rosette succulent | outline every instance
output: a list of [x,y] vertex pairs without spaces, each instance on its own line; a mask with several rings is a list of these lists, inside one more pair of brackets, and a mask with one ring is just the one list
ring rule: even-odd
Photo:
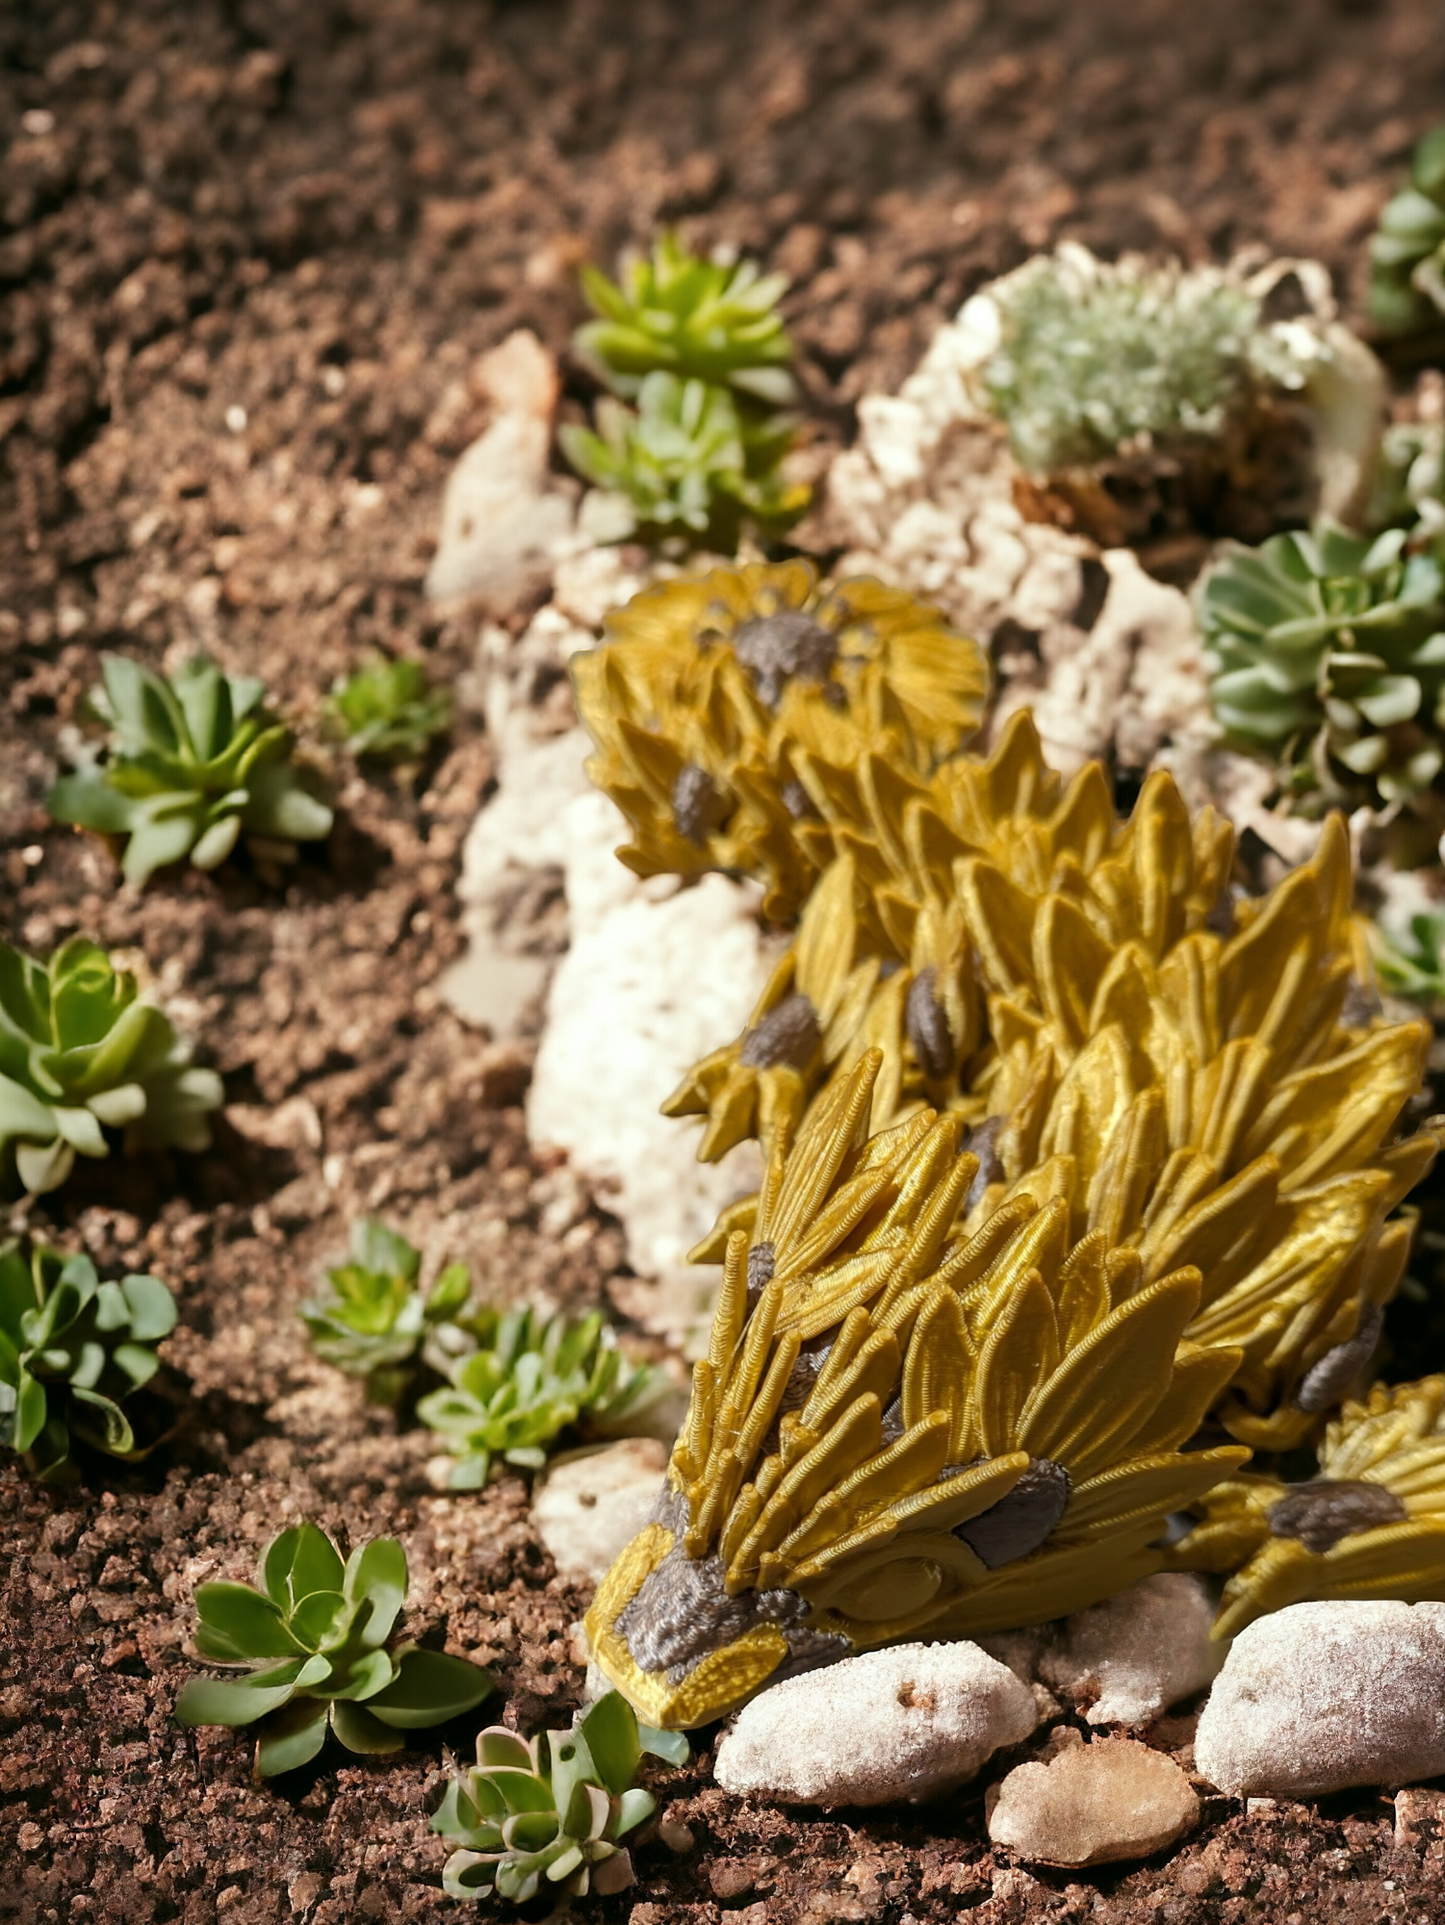
[[1435,785],[1445,761],[1445,570],[1435,552],[1407,552],[1405,531],[1396,527],[1370,539],[1326,522],[1313,529],[1274,536],[1257,550],[1231,549],[1203,576],[1196,600],[1206,641],[1213,711],[1230,738],[1243,747],[1279,756],[1281,786],[1316,810],[1337,802],[1403,802]]
[[409,1585],[406,1555],[397,1540],[380,1537],[353,1551],[345,1563],[329,1537],[315,1525],[304,1522],[273,1537],[259,1560],[262,1589],[236,1582],[206,1582],[197,1587],[196,1651],[202,1659],[249,1668],[240,1679],[193,1679],[183,1687],[175,1708],[180,1724],[237,1727],[260,1722],[255,1767],[263,1778],[296,1768],[318,1755],[329,1729],[352,1752],[379,1754],[402,1749],[408,1731],[433,1727],[474,1708],[495,1689],[487,1671],[477,1664],[409,1643],[390,1645]]
[[419,1400],[418,1414],[456,1459],[449,1478],[452,1489],[479,1489],[486,1481],[495,1457],[522,1469],[538,1469],[546,1462],[547,1446],[566,1426],[579,1423],[595,1432],[617,1434],[667,1390],[667,1376],[658,1366],[630,1364],[598,1311],[575,1320],[559,1315],[548,1318],[530,1308],[503,1312],[483,1310],[467,1320],[467,1332],[478,1346],[448,1364],[449,1384]]
[[463,1263],[445,1266],[425,1294],[419,1289],[420,1251],[376,1218],[367,1218],[352,1226],[350,1262],[327,1272],[327,1292],[300,1304],[300,1313],[310,1332],[312,1347],[321,1358],[349,1374],[366,1378],[368,1399],[381,1405],[397,1402],[411,1380],[413,1365],[431,1334],[462,1311],[470,1292],[470,1274]]
[[413,659],[381,657],[362,666],[333,688],[328,705],[354,754],[388,760],[416,759],[424,754],[431,739],[447,730],[451,721],[451,700],[446,691],[432,687],[424,663]]
[[573,467],[604,494],[599,514],[611,538],[624,540],[640,530],[662,535],[679,532],[734,545],[739,516],[779,525],[797,517],[808,504],[809,489],[788,483],[777,467],[792,440],[793,424],[786,416],[743,417],[728,389],[655,371],[641,379],[636,410],[605,396],[596,408],[597,433],[573,424],[559,428],[559,442]]
[[1445,125],[1428,132],[1415,149],[1409,184],[1388,202],[1370,246],[1371,271],[1369,313],[1384,335],[1402,336],[1445,327]]
[[566,1732],[550,1731],[528,1742],[506,1727],[494,1726],[478,1735],[475,1767],[452,1779],[430,1828],[457,1846],[444,1865],[443,1887],[451,1897],[475,1899],[490,1893],[515,1904],[528,1903],[545,1883],[573,1896],[620,1891],[633,1881],[628,1851],[619,1841],[652,1816],[657,1801],[634,1782],[641,1755],[647,1751],[676,1766],[688,1761],[688,1743],[677,1734],[639,1727],[633,1710],[617,1692],[608,1692],[591,1705]]
[[76,1154],[101,1159],[110,1153],[106,1130],[123,1130],[126,1149],[168,1146],[203,1150],[211,1139],[206,1115],[222,1103],[220,1077],[190,1063],[190,1051],[161,1010],[139,997],[134,976],[115,969],[103,948],[76,937],[63,944],[46,960],[32,958],[0,941],[0,1184],[14,1171],[24,1189],[35,1194],[57,1188],[71,1172]]
[[646,377],[655,370],[733,390],[774,407],[794,400],[796,387],[787,369],[793,352],[776,305],[789,284],[783,275],[762,275],[754,263],[707,260],[691,255],[674,232],[659,237],[650,257],[640,256],[625,265],[620,286],[589,265],[582,270],[582,290],[598,318],[580,328],[574,338],[576,350],[605,384],[624,396],[638,396]]
[[161,676],[125,656],[102,656],[103,683],[91,703],[114,732],[105,758],[58,781],[47,805],[55,819],[127,840],[121,866],[128,880],[143,885],[156,869],[187,857],[195,868],[213,870],[230,855],[242,835],[284,845],[324,838],[332,826],[332,811],[304,788],[290,758],[291,733],[265,710],[263,685],[253,678],[227,676],[202,654],[171,676]]
[[27,1258],[14,1242],[0,1246],[0,1443],[22,1455],[31,1471],[48,1481],[67,1474],[71,1438],[77,1438],[110,1456],[131,1459],[144,1454],[122,1404],[153,1377],[160,1364],[154,1347],[176,1324],[176,1308],[169,1288],[153,1275],[131,1273],[119,1281],[100,1281],[91,1259],[34,1245]]
[[1445,1000],[1445,913],[1423,911],[1410,919],[1408,938],[1395,939],[1377,925],[1372,932],[1375,965],[1380,984],[1395,994],[1428,1003]]

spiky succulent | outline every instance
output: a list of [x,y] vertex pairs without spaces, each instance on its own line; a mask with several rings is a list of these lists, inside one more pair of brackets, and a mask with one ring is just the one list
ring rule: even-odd
[[418,1414],[456,1459],[449,1476],[452,1489],[479,1489],[486,1481],[495,1457],[522,1469],[538,1469],[546,1462],[547,1446],[568,1424],[618,1432],[666,1391],[668,1379],[658,1366],[630,1364],[599,1311],[574,1320],[562,1315],[544,1317],[531,1307],[499,1313],[485,1308],[468,1318],[467,1331],[478,1347],[448,1362],[449,1384],[419,1400]]
[[291,733],[265,709],[263,684],[254,678],[226,676],[204,655],[195,656],[173,676],[161,676],[127,657],[109,653],[102,657],[103,686],[92,695],[92,705],[114,731],[104,759],[59,780],[47,803],[55,819],[127,840],[121,866],[128,880],[143,885],[156,869],[187,857],[200,870],[214,869],[230,855],[242,835],[284,845],[323,838],[331,831],[332,811],[303,787],[290,758]]
[[35,1194],[57,1188],[71,1172],[76,1154],[100,1159],[110,1154],[106,1130],[122,1130],[126,1149],[167,1146],[203,1150],[211,1140],[206,1113],[219,1107],[224,1092],[215,1072],[191,1066],[190,1051],[161,1010],[139,996],[134,975],[115,969],[103,948],[75,937],[41,961],[0,942],[0,1186],[8,1182],[13,1169],[24,1189]]
[[637,874],[694,873],[716,868],[755,875],[766,884],[768,915],[791,919],[834,849],[828,818],[840,787],[851,793],[874,778],[921,779],[966,742],[978,725],[988,684],[987,656],[929,605],[865,577],[822,587],[809,564],[797,561],[722,569],[642,593],[608,620],[602,644],[571,659],[579,708],[597,746],[588,773],[628,817],[634,838],[618,855]]
[[0,1245],[0,1443],[23,1456],[32,1473],[50,1481],[66,1475],[72,1436],[113,1457],[132,1458],[143,1454],[122,1404],[153,1377],[160,1364],[154,1347],[176,1324],[176,1309],[170,1290],[155,1276],[132,1273],[118,1281],[100,1281],[91,1259],[33,1244],[27,1258],[17,1242]]
[[616,1692],[607,1692],[575,1720],[569,1732],[550,1731],[528,1742],[502,1725],[486,1729],[477,1738],[476,1765],[451,1781],[430,1828],[457,1846],[444,1865],[443,1884],[448,1896],[475,1899],[490,1893],[519,1905],[533,1899],[544,1883],[572,1896],[620,1891],[633,1881],[629,1853],[619,1841],[654,1814],[657,1801],[634,1782],[641,1755],[647,1751],[675,1765],[688,1761],[688,1743],[676,1734],[640,1727],[631,1706]]
[[762,275],[754,263],[702,259],[690,254],[674,232],[663,232],[649,257],[639,256],[626,263],[618,286],[591,265],[582,268],[582,290],[598,318],[577,330],[573,345],[605,384],[624,396],[637,396],[646,377],[655,370],[733,390],[772,406],[788,405],[797,391],[787,368],[793,351],[776,305],[789,284],[783,275]]
[[1368,306],[1371,317],[1385,335],[1402,336],[1445,327],[1445,125],[1429,132],[1415,148],[1409,184],[1389,201],[1370,245],[1371,275]]
[[[1202,1522],[1174,1548],[1174,1561],[1183,1567],[1233,1573],[1226,1584],[1216,1634],[1229,1637],[1258,1615],[1304,1600],[1350,1598],[1445,1599],[1445,1376],[1394,1387],[1376,1384],[1362,1401],[1349,1401],[1325,1432],[1314,1477],[1293,1484],[1265,1475],[1246,1475],[1221,1483],[1201,1500]],[[1363,1350],[1357,1360],[1361,1376],[1369,1364]]]
[[432,1333],[462,1311],[470,1292],[470,1276],[465,1264],[446,1265],[425,1293],[419,1288],[420,1251],[374,1216],[356,1222],[351,1231],[351,1262],[327,1271],[327,1292],[299,1305],[317,1355],[347,1373],[366,1378],[368,1399],[381,1405],[397,1402],[412,1377],[411,1367]]
[[781,414],[754,419],[741,414],[729,389],[654,371],[642,378],[635,410],[612,398],[603,396],[596,409],[597,433],[571,423],[559,429],[559,440],[571,465],[607,497],[602,513],[611,538],[624,539],[638,532],[708,536],[718,545],[735,546],[740,516],[779,527],[801,514],[808,504],[809,488],[788,482],[778,467],[793,437],[794,423]]
[[1203,577],[1197,598],[1211,672],[1210,693],[1216,717],[1234,742],[1279,757],[1281,785],[1315,809],[1341,802],[1408,800],[1435,784],[1445,763],[1445,570],[1433,552],[1407,553],[1405,530],[1391,528],[1373,539],[1324,523],[1311,531],[1274,536],[1256,551],[1238,548],[1225,554]]
[[255,1767],[262,1777],[294,1769],[318,1755],[329,1727],[348,1750],[361,1753],[388,1753],[402,1748],[408,1731],[436,1726],[477,1706],[494,1688],[488,1672],[474,1663],[409,1643],[390,1647],[395,1624],[406,1598],[409,1580],[405,1552],[396,1540],[380,1537],[353,1551],[345,1563],[328,1535],[307,1521],[275,1536],[261,1554],[261,1588],[225,1580],[198,1585],[195,1648],[201,1659],[250,1667],[241,1679],[192,1679],[182,1688],[175,1713],[182,1725],[246,1726],[260,1721]]
[[451,702],[447,691],[432,687],[425,664],[414,659],[377,657],[334,685],[328,704],[355,755],[388,760],[416,759],[424,754],[431,739],[447,730],[451,721]]

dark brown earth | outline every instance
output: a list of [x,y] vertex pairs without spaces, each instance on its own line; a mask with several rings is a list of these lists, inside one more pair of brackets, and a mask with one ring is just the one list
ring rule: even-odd
[[[0,1670],[0,1920],[452,1919],[425,1819],[442,1782],[439,1743],[380,1766],[329,1755],[304,1782],[257,1788],[244,1739],[174,1726],[192,1584],[207,1573],[248,1576],[257,1547],[285,1516],[306,1513],[357,1538],[395,1530],[412,1555],[414,1630],[493,1665],[508,1723],[564,1722],[582,1681],[568,1632],[587,1599],[554,1579],[514,1477],[477,1496],[438,1497],[425,1477],[426,1436],[366,1409],[355,1386],[310,1360],[293,1306],[358,1212],[378,1208],[429,1251],[465,1256],[499,1292],[596,1302],[621,1267],[618,1231],[568,1176],[528,1152],[519,1108],[531,1052],[462,1027],[431,989],[459,942],[451,882],[491,761],[464,679],[454,737],[415,778],[361,774],[332,752],[340,829],[279,891],[246,872],[161,878],[142,899],[122,892],[105,851],[50,824],[41,805],[101,646],[172,661],[204,643],[231,668],[258,672],[313,743],[319,696],[364,648],[425,652],[446,680],[469,667],[475,620],[438,621],[420,593],[445,473],[485,419],[469,377],[478,354],[524,324],[560,353],[580,315],[572,268],[677,219],[696,242],[731,241],[795,277],[789,306],[820,431],[846,439],[855,397],[901,378],[935,326],[978,282],[1060,236],[1218,257],[1249,241],[1325,258],[1357,311],[1364,239],[1416,136],[1441,115],[1445,51],[1437,1],[913,0],[913,4],[414,0],[140,0],[35,6],[0,13],[0,288],[0,935],[36,950],[80,929],[142,957],[227,1083],[228,1116],[207,1156],[88,1167],[30,1226],[170,1281],[183,1309],[168,1361],[194,1399],[171,1445],[142,1469],[92,1468],[74,1493],[37,1490],[11,1464],[0,1473],[6,1604]],[[707,1760],[658,1784],[694,1849],[644,1845],[633,1890],[589,1905],[602,1921],[808,1920],[1169,1921],[1169,1925],[1438,1920],[1445,1867],[1437,1798],[1253,1810],[1213,1798],[1195,1839],[1142,1869],[1032,1876],[985,1847],[979,1791],[922,1816],[802,1817],[742,1805],[711,1787]]]

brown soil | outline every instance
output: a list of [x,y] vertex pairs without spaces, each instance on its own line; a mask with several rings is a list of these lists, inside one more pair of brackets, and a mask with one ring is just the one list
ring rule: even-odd
[[[729,4],[371,0],[299,8],[267,0],[65,0],[4,10],[0,377],[0,934],[36,950],[77,929],[143,956],[226,1079],[230,1109],[209,1155],[89,1166],[30,1222],[117,1265],[152,1267],[178,1290],[184,1323],[167,1356],[193,1394],[172,1444],[141,1470],[89,1466],[79,1489],[57,1495],[0,1471],[6,1578],[0,1681],[0,1918],[33,1921],[454,1919],[425,1820],[442,1782],[437,1742],[379,1766],[329,1753],[302,1784],[254,1785],[244,1738],[174,1726],[193,1582],[209,1573],[243,1576],[279,1519],[304,1512],[357,1538],[395,1530],[412,1555],[414,1629],[493,1665],[509,1723],[563,1722],[581,1682],[568,1630],[587,1600],[553,1576],[513,1477],[474,1497],[437,1497],[425,1477],[426,1436],[366,1409],[355,1386],[310,1360],[293,1306],[361,1210],[381,1209],[430,1253],[465,1256],[500,1292],[599,1301],[622,1263],[617,1229],[567,1175],[527,1150],[519,1107],[530,1051],[464,1028],[431,987],[459,943],[451,889],[462,835],[489,782],[489,747],[466,693],[475,622],[439,622],[420,595],[443,477],[483,420],[468,374],[480,352],[525,323],[561,353],[579,314],[572,267],[678,218],[697,241],[729,240],[786,270],[813,414],[842,439],[857,395],[902,377],[936,323],[982,280],[1056,237],[1218,255],[1248,241],[1324,257],[1357,301],[1363,240],[1415,137],[1440,112],[1445,54],[1435,0],[1219,0],[1007,0]],[[982,1925],[1069,1918],[1223,1925],[1438,1919],[1442,1842],[1426,1800],[1392,1815],[1373,1795],[1249,1813],[1216,1798],[1195,1840],[1144,1869],[1030,1876],[985,1847],[980,1792],[922,1816],[804,1817],[742,1805],[711,1787],[705,1754],[659,1787],[694,1849],[643,1846],[635,1888],[591,1907],[600,1920],[946,1920],[968,1910]],[[461,694],[457,730],[416,779],[361,774],[333,755],[341,826],[278,892],[250,872],[164,877],[141,899],[122,891],[106,851],[50,824],[41,805],[102,646],[158,661],[206,644],[231,668],[258,671],[312,739],[319,695],[365,646],[426,652]]]

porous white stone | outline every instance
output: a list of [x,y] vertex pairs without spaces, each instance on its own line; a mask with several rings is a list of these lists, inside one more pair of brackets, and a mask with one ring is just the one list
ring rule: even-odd
[[667,1461],[667,1447],[653,1437],[634,1437],[555,1460],[543,1482],[535,1489],[530,1509],[532,1523],[562,1576],[596,1584],[647,1519],[659,1489]]
[[1047,1762],[1018,1765],[991,1793],[986,1823],[991,1841],[1032,1862],[1077,1867],[1145,1856],[1174,1841],[1198,1819],[1199,1801],[1174,1759],[1127,1739],[1101,1739],[1089,1744],[1066,1744]]
[[1296,1604],[1257,1620],[1238,1634],[1198,1724],[1194,1749],[1198,1771],[1224,1792],[1300,1797],[1366,1784],[1397,1787],[1445,1773],[1445,1604],[1384,1601],[1324,1601]]
[[547,581],[558,558],[575,544],[573,492],[549,482],[549,451],[558,384],[555,361],[532,333],[519,329],[481,360],[474,372],[474,384],[493,401],[494,415],[484,433],[463,452],[450,476],[444,493],[438,544],[425,584],[428,596],[445,601],[476,597],[500,614]]
[[560,1146],[624,1224],[632,1268],[658,1287],[630,1293],[625,1308],[655,1329],[683,1334],[699,1321],[717,1274],[686,1263],[686,1251],[708,1231],[727,1202],[755,1187],[761,1173],[756,1147],[747,1143],[714,1166],[696,1161],[697,1127],[660,1115],[659,1106],[695,1061],[741,1032],[771,963],[758,923],[759,888],[712,874],[686,889],[666,879],[642,884],[618,863],[613,851],[626,829],[610,800],[590,793],[567,806],[562,817],[571,941],[551,980],[543,1035],[526,1104],[530,1140]]
[[1082,1700],[1094,1699],[1086,1713],[1089,1724],[1143,1724],[1157,1717],[1171,1705],[1202,1689],[1217,1675],[1227,1647],[1209,1637],[1216,1606],[1202,1580],[1190,1574],[1163,1573],[1147,1578],[1104,1601],[1070,1617],[1059,1627],[1057,1642],[1040,1650],[1037,1673],[1048,1683]]
[[864,1806],[932,1798],[971,1779],[996,1750],[1026,1738],[1037,1724],[1033,1695],[1011,1672],[970,1642],[897,1646],[863,1654],[780,1683],[747,1703],[719,1745],[715,1769],[717,1782],[734,1794],[764,1796],[787,1803]]

